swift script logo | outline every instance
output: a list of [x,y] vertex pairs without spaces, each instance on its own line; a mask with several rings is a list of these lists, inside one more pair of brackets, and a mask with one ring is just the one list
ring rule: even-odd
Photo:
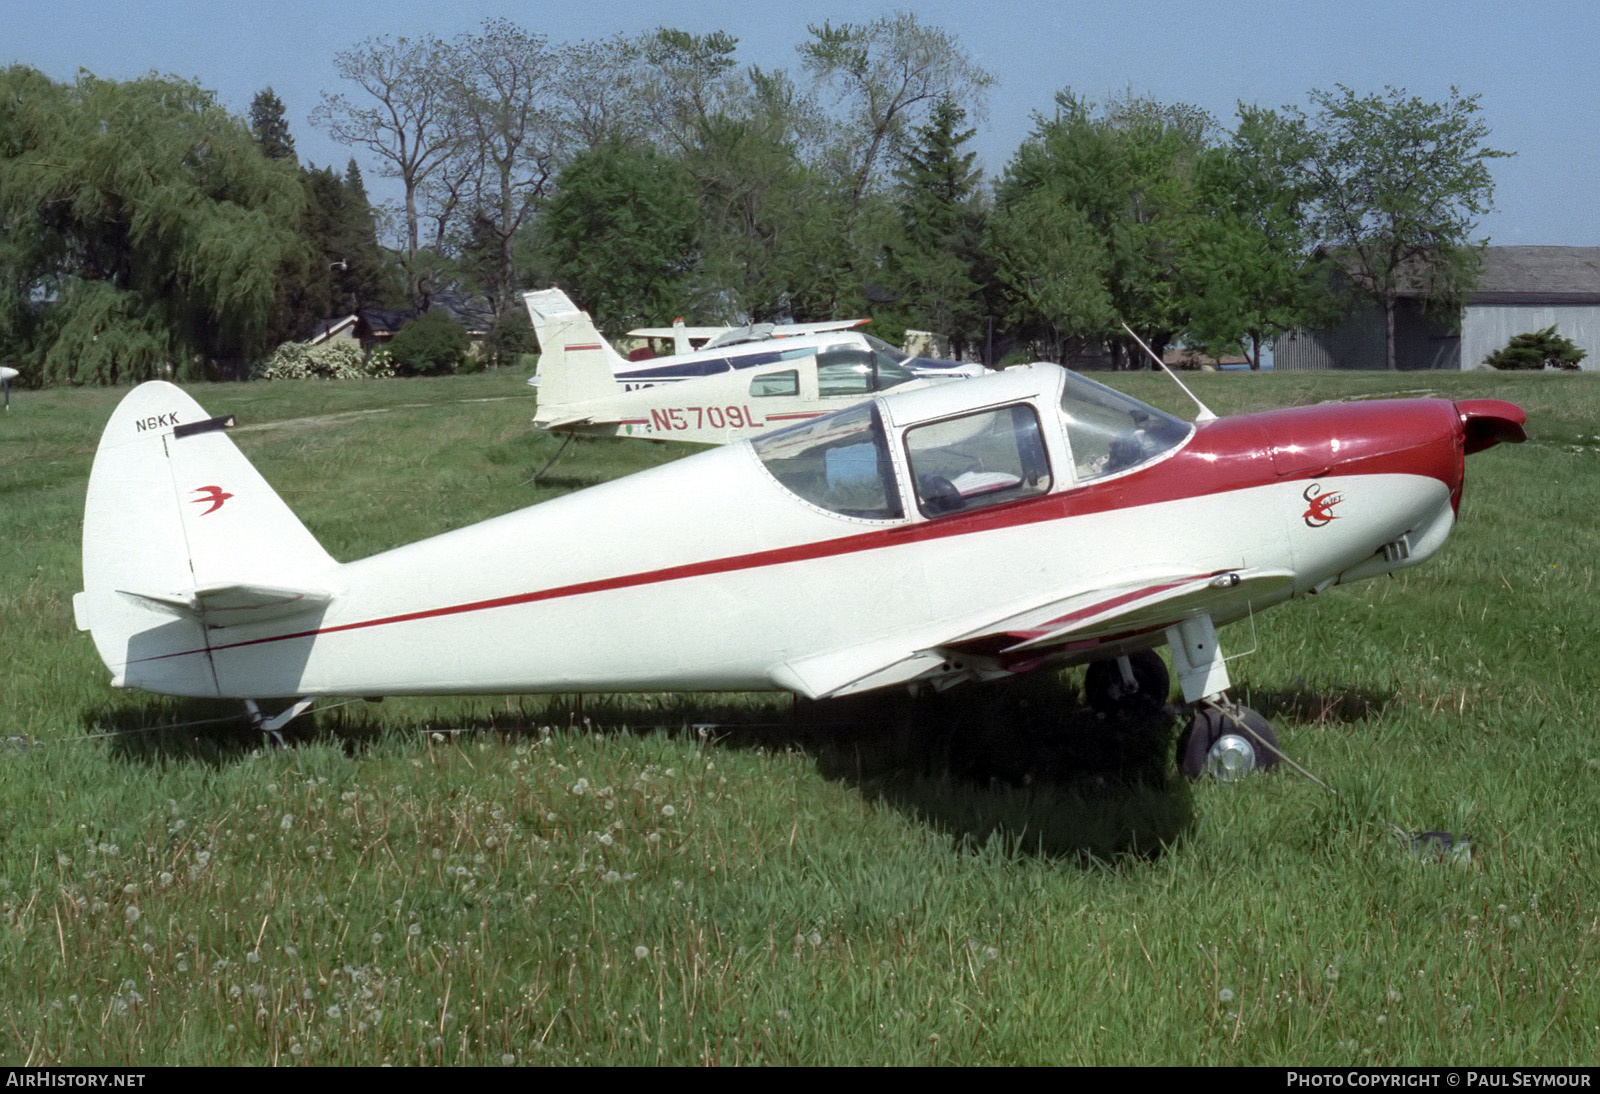
[[235,496],[222,490],[221,486],[209,485],[194,489],[193,492],[202,496],[190,499],[192,503],[199,504],[209,503],[210,507],[201,512],[200,515],[207,515],[219,509],[226,501]]
[[1306,525],[1310,527],[1323,527],[1338,517],[1331,510],[1343,500],[1343,494],[1336,492],[1324,492],[1319,483],[1311,483],[1303,493],[1304,499],[1309,503],[1309,507],[1302,515]]

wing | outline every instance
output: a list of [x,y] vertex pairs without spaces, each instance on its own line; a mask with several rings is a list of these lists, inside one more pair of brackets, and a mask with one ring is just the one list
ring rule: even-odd
[[1031,668],[1046,657],[1063,653],[1086,654],[1104,644],[1163,630],[1184,618],[1202,611],[1218,614],[1281,593],[1294,583],[1292,572],[1238,569],[1202,574],[1147,575],[1141,579],[1052,599],[931,641],[917,641],[924,636],[901,636],[786,663],[772,673],[775,685],[815,698],[835,697],[924,679],[937,685],[977,677],[1001,676]]

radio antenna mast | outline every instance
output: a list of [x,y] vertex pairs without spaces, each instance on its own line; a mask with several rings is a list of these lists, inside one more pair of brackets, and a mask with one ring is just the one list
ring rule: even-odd
[[1217,415],[1208,408],[1176,375],[1165,363],[1124,321],[1121,326],[1138,344],[1157,366],[1166,372],[1200,409],[1195,419],[1198,423],[1216,419]]

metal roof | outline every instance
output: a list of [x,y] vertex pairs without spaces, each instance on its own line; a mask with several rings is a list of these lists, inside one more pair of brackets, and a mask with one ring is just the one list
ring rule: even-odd
[[1468,297],[1469,304],[1481,305],[1508,304],[1524,305],[1557,304],[1589,305],[1600,304],[1600,247],[1550,246],[1493,246],[1485,248],[1483,266],[1475,287]]

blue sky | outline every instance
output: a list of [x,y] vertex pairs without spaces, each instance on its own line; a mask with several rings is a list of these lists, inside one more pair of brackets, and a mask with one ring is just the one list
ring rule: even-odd
[[[704,0],[549,0],[517,4],[485,0],[349,0],[336,4],[282,0],[269,4],[190,0],[0,0],[0,64],[27,63],[58,79],[70,79],[79,68],[114,79],[156,71],[195,79],[241,115],[258,89],[270,85],[285,102],[301,160],[343,166],[351,153],[312,128],[308,116],[323,90],[343,90],[333,70],[333,54],[371,35],[459,34],[501,16],[559,42],[669,25],[700,33],[721,29],[739,38],[741,61],[799,72],[795,48],[812,22],[861,21],[902,8],[955,34],[999,80],[974,145],[990,175],[997,174],[1061,87],[1098,101],[1126,92],[1200,105],[1230,127],[1238,100],[1266,106],[1306,105],[1308,92],[1342,83],[1362,93],[1393,84],[1428,99],[1443,99],[1452,85],[1479,96],[1493,145],[1516,156],[1495,163],[1496,209],[1479,228],[1497,244],[1600,245],[1600,63],[1600,5],[1588,0],[1429,3],[1418,0],[1238,0],[1149,0],[1120,4],[1099,0],[879,3],[830,0],[772,5]],[[380,182],[363,162],[377,197]]]

